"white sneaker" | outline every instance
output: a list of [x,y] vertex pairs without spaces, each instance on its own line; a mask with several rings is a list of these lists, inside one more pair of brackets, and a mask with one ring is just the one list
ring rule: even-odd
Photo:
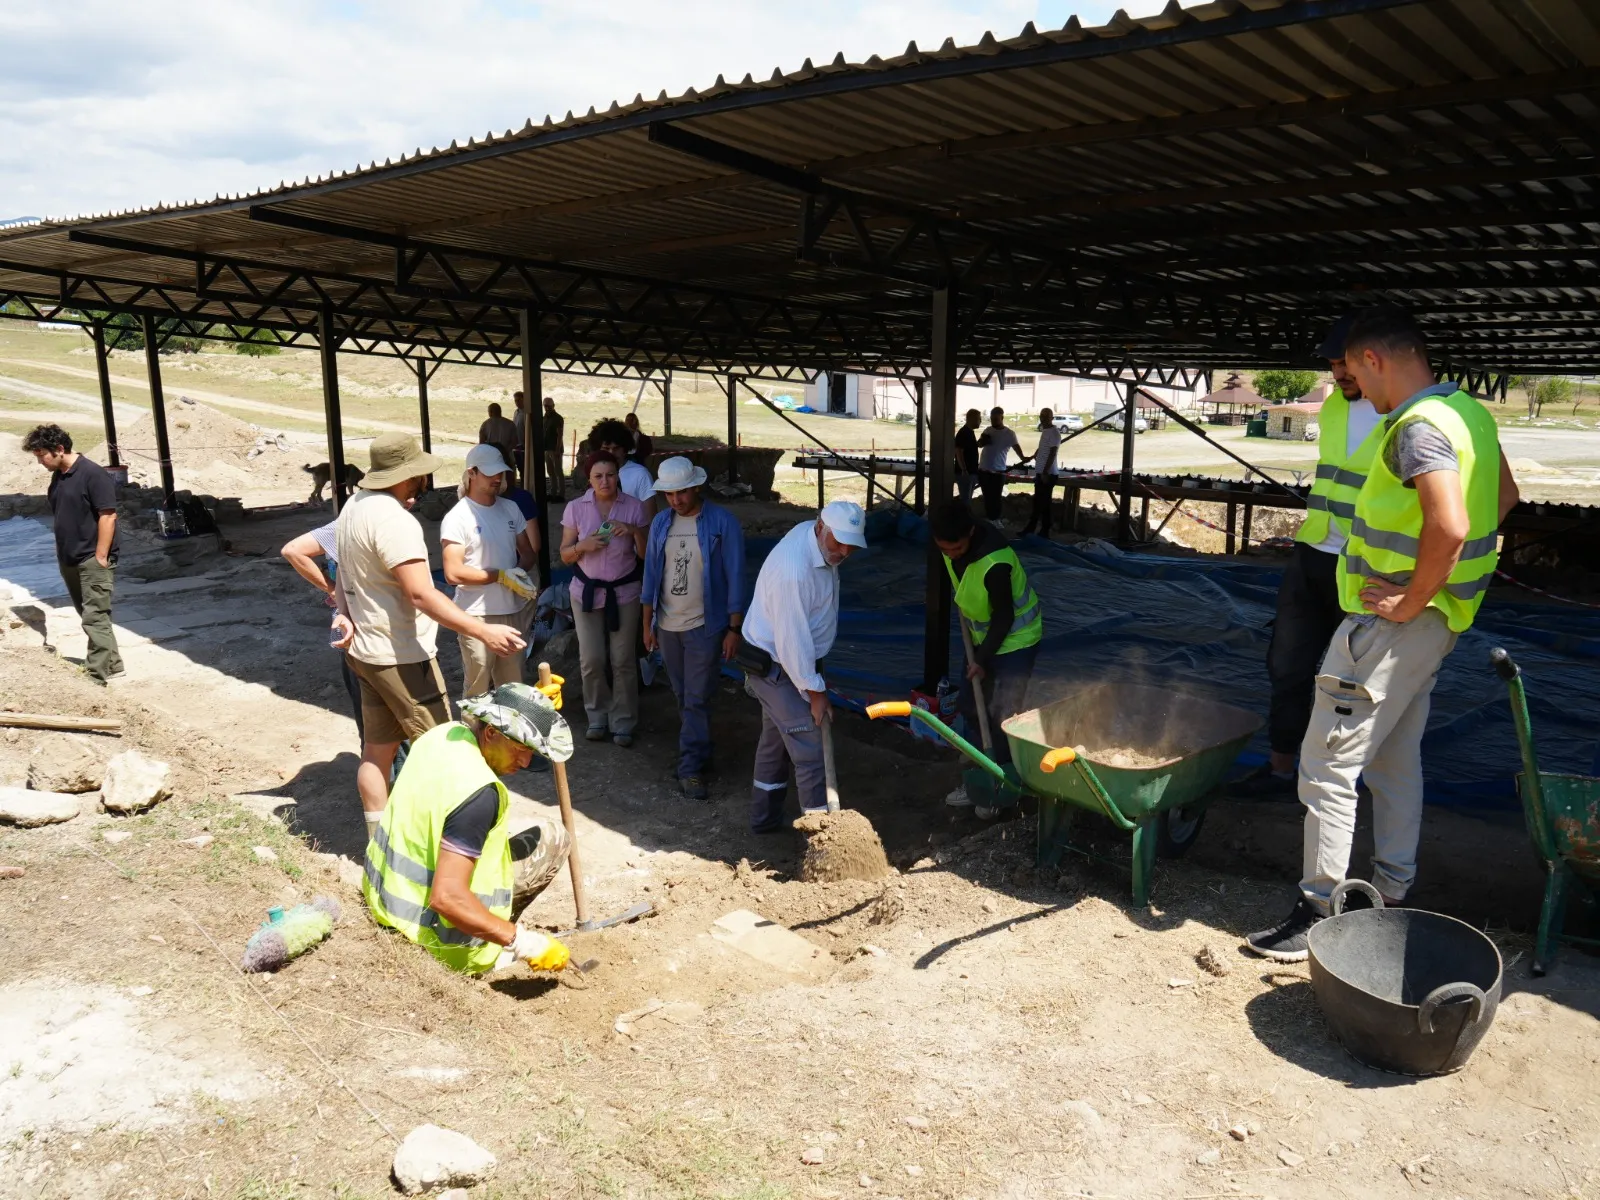
[[973,807],[973,802],[963,786],[952,791],[945,799],[945,805],[953,807]]

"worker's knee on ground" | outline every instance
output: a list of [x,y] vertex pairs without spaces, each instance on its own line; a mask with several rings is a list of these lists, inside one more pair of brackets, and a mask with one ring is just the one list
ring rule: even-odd
[[513,901],[525,903],[539,894],[554,878],[570,854],[571,840],[562,823],[546,818],[536,818],[534,823],[510,837],[510,846],[513,862]]

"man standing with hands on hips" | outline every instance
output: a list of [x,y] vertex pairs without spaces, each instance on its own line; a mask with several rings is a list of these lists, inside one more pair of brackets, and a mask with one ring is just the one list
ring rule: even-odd
[[1354,505],[1350,533],[1338,566],[1339,599],[1346,618],[1334,633],[1318,674],[1311,720],[1300,752],[1299,797],[1306,810],[1300,897],[1282,924],[1248,936],[1245,948],[1276,961],[1293,962],[1308,958],[1308,931],[1329,913],[1331,892],[1347,875],[1356,817],[1358,780],[1364,778],[1372,796],[1374,832],[1373,883],[1387,905],[1403,901],[1414,880],[1423,802],[1421,744],[1438,669],[1459,635],[1469,629],[1497,568],[1499,524],[1519,497],[1490,412],[1455,384],[1435,382],[1423,336],[1407,314],[1391,308],[1359,312],[1344,339],[1345,364],[1383,419],[1378,447]]
[[756,834],[774,833],[785,827],[784,812],[791,763],[794,769],[801,813],[827,810],[823,754],[823,722],[831,718],[831,705],[819,667],[836,637],[839,606],[838,567],[857,549],[865,548],[865,515],[859,504],[836,500],[822,509],[817,519],[795,526],[771,552],[762,566],[743,626],[743,639],[735,657],[746,673],[747,688],[762,707],[763,723],[754,764],[751,827]]

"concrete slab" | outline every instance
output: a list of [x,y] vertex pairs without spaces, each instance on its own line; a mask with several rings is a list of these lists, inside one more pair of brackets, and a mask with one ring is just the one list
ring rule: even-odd
[[792,931],[750,910],[735,910],[715,920],[711,930],[712,937],[757,960],[793,975],[811,978],[822,978],[832,973],[833,961],[823,950]]
[[245,624],[267,624],[282,612],[281,608],[267,609],[252,609],[235,604],[210,606],[186,610],[174,610],[164,614],[162,619],[169,625],[186,631],[215,626]]

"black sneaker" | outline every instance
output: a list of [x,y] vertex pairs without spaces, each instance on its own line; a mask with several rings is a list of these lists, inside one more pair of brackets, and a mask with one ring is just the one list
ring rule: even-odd
[[706,800],[708,796],[708,790],[703,778],[697,775],[681,777],[678,782],[682,795],[686,798],[694,800]]
[[1226,785],[1228,796],[1233,799],[1249,801],[1289,801],[1298,799],[1297,774],[1279,775],[1272,771],[1269,764],[1264,764],[1239,779]]
[[1259,955],[1277,962],[1290,963],[1305,961],[1308,957],[1308,933],[1312,926],[1324,919],[1302,895],[1286,919],[1276,927],[1250,934],[1245,940],[1244,948]]

